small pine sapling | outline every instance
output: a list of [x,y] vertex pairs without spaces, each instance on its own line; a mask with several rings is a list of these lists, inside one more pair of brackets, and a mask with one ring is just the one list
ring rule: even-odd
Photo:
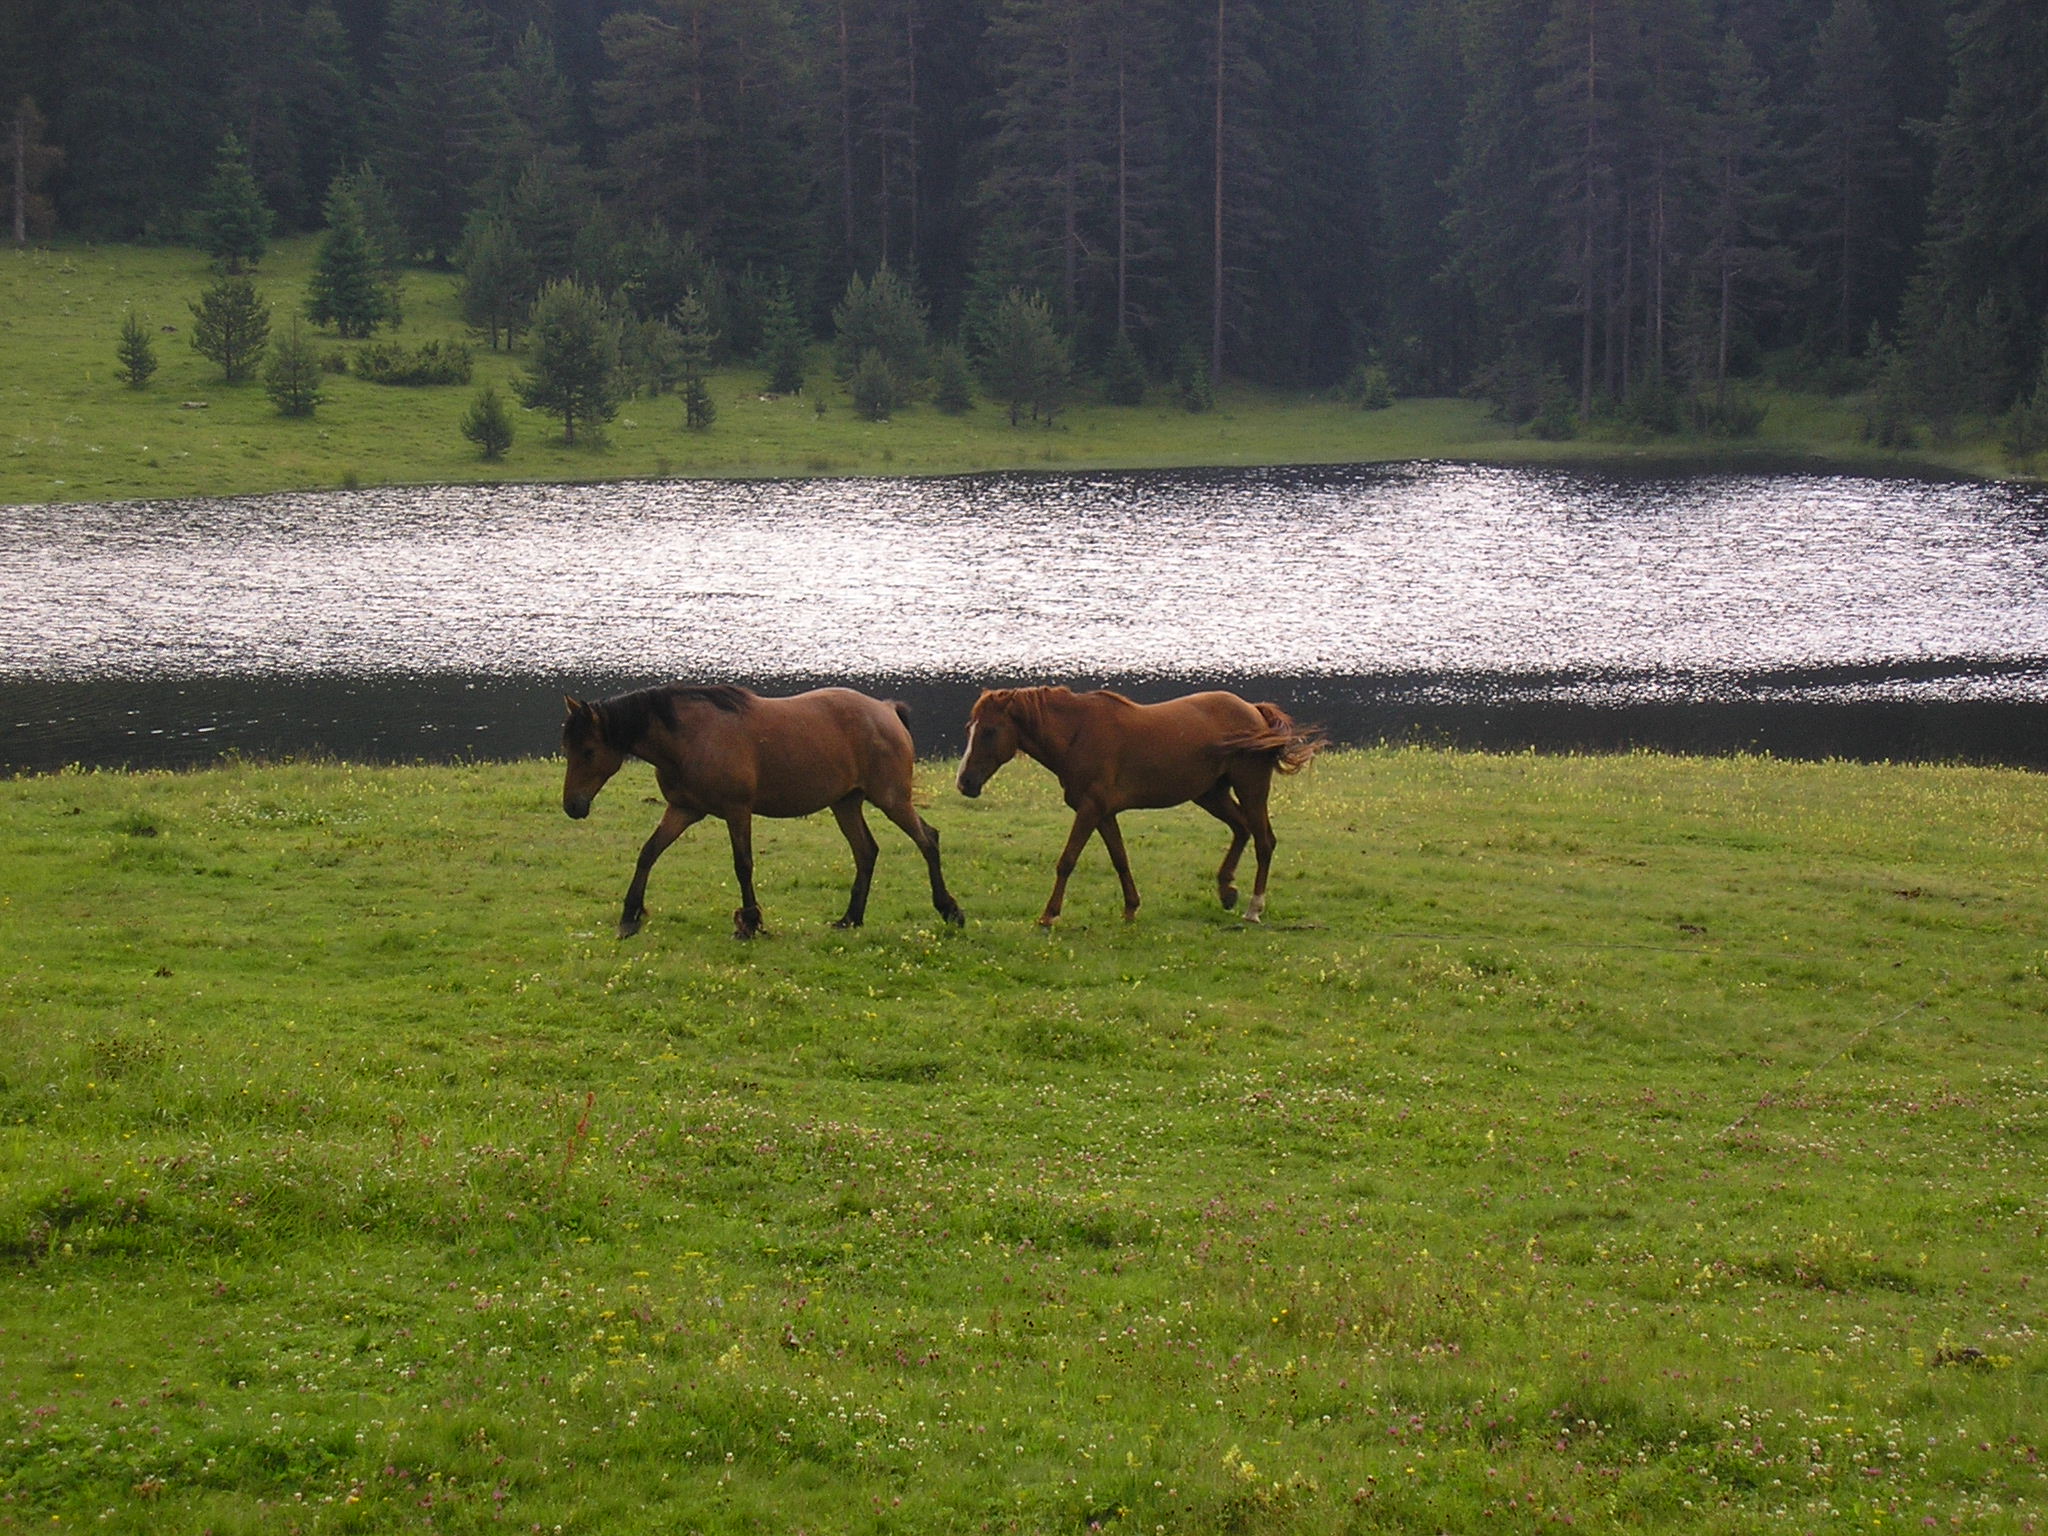
[[945,344],[934,350],[932,362],[933,404],[948,415],[961,415],[973,409],[975,404],[969,366],[963,349],[955,344]]
[[512,418],[494,385],[486,385],[478,394],[459,425],[464,438],[477,446],[484,460],[495,461],[503,457],[515,441]]
[[118,374],[132,389],[144,389],[158,366],[153,338],[140,316],[131,310],[125,315],[117,347]]
[[324,370],[319,353],[295,318],[283,337],[271,348],[262,373],[265,390],[280,414],[290,417],[311,417],[323,397],[321,386]]

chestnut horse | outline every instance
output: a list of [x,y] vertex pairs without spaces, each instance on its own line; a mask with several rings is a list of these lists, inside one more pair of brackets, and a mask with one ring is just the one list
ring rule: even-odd
[[965,918],[942,878],[938,835],[912,807],[913,743],[905,722],[906,707],[838,687],[782,698],[764,697],[736,687],[671,685],[632,692],[592,704],[569,698],[561,735],[566,767],[562,807],[571,818],[587,817],[592,799],[630,756],[652,763],[667,809],[640,853],[618,928],[620,938],[632,937],[643,924],[645,887],[654,862],[688,827],[709,814],[727,822],[742,904],[734,915],[735,937],[751,938],[763,928],[753,880],[751,817],[799,818],[830,807],[855,857],[855,878],[841,927],[859,926],[863,918],[879,846],[863,818],[863,801],[871,801],[910,837],[926,858],[934,906],[947,922],[961,925]]
[[1325,745],[1321,731],[1300,727],[1272,703],[1249,703],[1230,692],[1211,691],[1147,706],[1106,690],[1077,694],[1062,686],[983,691],[973,708],[956,788],[971,798],[1019,750],[1053,771],[1075,816],[1040,923],[1049,926],[1060,916],[1068,880],[1091,834],[1099,831],[1121,882],[1127,921],[1141,904],[1116,816],[1124,810],[1170,807],[1191,801],[1229,826],[1233,838],[1217,874],[1218,895],[1227,910],[1237,903],[1236,867],[1248,839],[1256,848],[1255,889],[1244,915],[1251,922],[1262,917],[1275,838],[1267,811],[1272,774],[1299,772]]

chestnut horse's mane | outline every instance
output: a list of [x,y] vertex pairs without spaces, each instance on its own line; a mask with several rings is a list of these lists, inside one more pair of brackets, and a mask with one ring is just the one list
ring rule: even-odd
[[1047,698],[1099,698],[1130,705],[1135,702],[1123,695],[1107,689],[1094,690],[1082,696],[1061,685],[986,690],[970,712],[970,720],[980,720],[988,709],[996,709],[1006,714],[1025,736],[1036,738],[1043,737],[1045,708]]
[[698,685],[670,684],[617,695],[592,706],[605,743],[615,750],[625,752],[644,739],[656,719],[673,728],[678,722],[678,707],[696,702],[727,713],[742,714],[750,708],[756,696],[746,689],[727,685]]

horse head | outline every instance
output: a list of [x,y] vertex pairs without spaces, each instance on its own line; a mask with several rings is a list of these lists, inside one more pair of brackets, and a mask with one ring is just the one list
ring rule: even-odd
[[562,800],[565,813],[575,820],[588,817],[592,799],[624,763],[626,754],[606,740],[600,706],[565,696],[566,709],[561,741],[566,768]]
[[983,690],[974,705],[968,722],[967,743],[956,779],[956,789],[966,797],[977,797],[988,779],[1015,756],[1021,746],[1022,734],[1014,712],[1018,703],[1017,690]]

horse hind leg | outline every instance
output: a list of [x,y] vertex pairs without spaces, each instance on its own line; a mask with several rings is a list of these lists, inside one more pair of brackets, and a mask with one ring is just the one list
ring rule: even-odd
[[1232,833],[1230,845],[1217,871],[1216,882],[1220,903],[1227,910],[1234,908],[1240,896],[1234,879],[1241,856],[1251,837],[1251,824],[1232,795],[1229,783],[1226,779],[1196,798],[1194,803],[1227,825]]
[[878,844],[865,821],[863,810],[864,796],[858,790],[833,804],[832,811],[854,857],[855,873],[846,912],[834,925],[840,929],[862,926],[878,852]]
[[1232,769],[1230,780],[1249,827],[1256,859],[1256,870],[1253,895],[1244,912],[1245,920],[1252,922],[1261,921],[1265,906],[1272,856],[1277,843],[1268,812],[1268,806],[1273,765],[1269,758],[1261,758]]
[[939,834],[915,810],[906,787],[902,793],[875,802],[885,815],[910,838],[924,856],[927,866],[933,905],[944,921],[955,926],[965,926],[964,913],[946,885],[942,871]]

